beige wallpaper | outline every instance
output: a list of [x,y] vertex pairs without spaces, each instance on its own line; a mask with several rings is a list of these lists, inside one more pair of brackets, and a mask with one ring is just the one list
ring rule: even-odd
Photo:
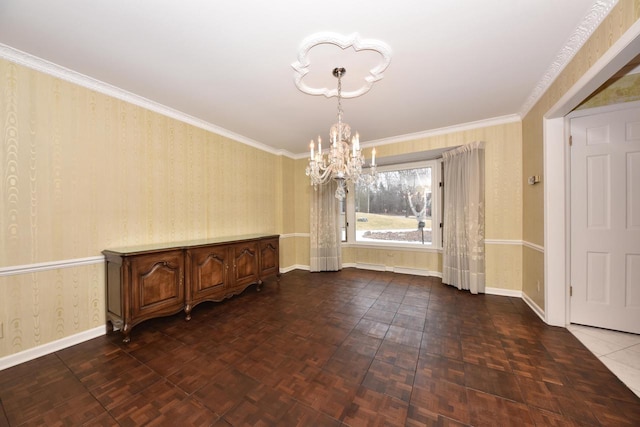
[[[543,116],[590,68],[640,17],[640,0],[620,0],[607,17],[596,30],[537,103],[523,119],[523,182],[526,176],[540,174],[543,170]],[[545,183],[543,175],[541,185],[529,186],[525,185],[523,191],[523,240],[544,247],[544,187]],[[539,251],[533,250],[524,251],[523,291],[538,303],[544,309],[544,295],[537,291],[537,279],[544,270],[543,257]]]
[[639,73],[624,76],[607,83],[597,91],[576,109],[585,109],[628,102],[631,102],[640,100],[640,73]]
[[294,194],[295,194],[293,210],[295,211],[295,232],[298,234],[295,238],[295,265],[308,267],[310,264],[310,240],[308,236],[310,229],[310,195],[313,190],[309,182],[309,178],[305,174],[305,169],[307,165],[307,159],[299,159],[295,161],[294,169]]
[[343,248],[343,263],[354,264],[360,263],[393,268],[407,268],[440,273],[442,271],[441,256],[436,252],[430,252],[414,250],[393,250],[381,248],[348,246]]
[[[486,199],[485,226],[486,238],[495,242],[487,245],[487,286],[511,290],[522,290],[522,248],[520,242],[522,238],[522,136],[521,123],[517,121],[508,123],[384,145],[375,147],[380,157],[423,151],[446,147],[453,147],[479,140],[485,141],[486,189],[485,193]],[[352,264],[361,263],[389,267],[400,267],[442,272],[442,256],[435,252],[393,251],[386,249],[347,247],[343,249],[343,262]],[[296,188],[296,231],[301,234],[309,233],[309,193],[313,190],[304,174],[307,159],[299,159],[296,165],[296,172],[300,178]],[[297,264],[309,266],[308,237],[297,236],[298,255]],[[500,243],[500,239],[508,242]]]
[[545,304],[545,295],[544,288],[545,284],[544,279],[544,252],[525,246],[523,249],[523,258],[522,262],[523,270],[523,292],[542,309],[544,310]]
[[[283,181],[291,179],[293,162],[284,166],[280,157],[15,64],[0,59],[0,122],[2,138],[0,161],[3,178],[0,193],[0,225],[3,237],[0,241],[0,267],[10,267],[99,256],[104,248],[251,233],[281,233],[281,227],[291,228],[293,214],[289,209],[293,202],[290,187],[283,187]],[[104,291],[103,264],[5,276],[0,279],[0,320],[4,329],[4,338],[0,338],[0,357],[104,324]]]
[[447,147],[453,147],[466,144],[475,141],[485,141],[485,171],[485,199],[486,203],[485,220],[486,239],[521,239],[522,223],[522,131],[520,121],[462,131],[376,147],[378,156],[382,157]]
[[281,163],[280,171],[281,177],[282,201],[281,208],[282,212],[279,217],[280,224],[279,228],[283,234],[295,233],[296,229],[295,221],[296,217],[295,187],[297,179],[296,180],[295,160],[283,156],[279,158]]
[[281,156],[279,160],[280,164],[279,168],[281,195],[281,200],[279,214],[277,214],[278,228],[282,234],[280,242],[280,264],[282,268],[287,268],[296,264],[296,256],[295,221],[296,216],[295,207],[295,160]]
[[3,337],[0,341],[0,357],[12,354],[95,328],[105,325],[104,267],[101,263],[71,268],[64,268],[33,273],[0,277],[0,320],[3,324]]
[[278,169],[276,156],[143,109],[7,62],[3,60],[0,65],[4,93],[9,95],[2,98],[3,134],[16,136],[7,138],[0,159],[7,176],[2,192],[3,204],[0,223],[9,234],[0,247],[0,262],[6,266],[98,255],[104,249],[109,247],[258,232],[275,232],[278,222]]
[[310,196],[314,189],[310,184],[310,180],[305,174],[305,170],[308,163],[308,159],[296,159],[294,171],[295,183],[294,187],[295,195],[295,203],[294,207],[295,213],[295,230],[299,233],[309,233],[310,227]]

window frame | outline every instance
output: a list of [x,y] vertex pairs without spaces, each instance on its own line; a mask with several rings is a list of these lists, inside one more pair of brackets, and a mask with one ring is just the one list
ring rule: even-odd
[[[340,234],[341,243],[343,244],[348,242],[348,232],[349,224],[348,213],[349,199],[348,195],[344,199],[340,201],[340,210],[339,214],[340,218],[339,220]],[[347,194],[353,193],[347,187]]]
[[[431,167],[432,190],[431,195],[431,202],[432,234],[431,243],[426,244],[391,242],[387,241],[373,242],[369,241],[365,242],[356,240],[355,188],[351,188],[347,193],[346,206],[347,240],[342,242],[343,246],[398,249],[404,250],[433,251],[442,251],[442,207],[441,186],[442,178],[441,174],[442,170],[442,158],[407,163],[399,163],[389,164],[377,167],[377,172],[382,172]],[[363,169],[363,173],[368,173],[368,170]]]

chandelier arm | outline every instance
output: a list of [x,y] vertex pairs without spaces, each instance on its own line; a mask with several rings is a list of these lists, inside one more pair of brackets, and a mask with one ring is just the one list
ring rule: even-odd
[[324,170],[324,171],[319,177],[320,181],[323,183],[325,183],[329,181],[331,176],[332,176],[332,168],[330,167]]
[[312,170],[311,174],[310,174],[313,181],[318,183],[320,184],[324,184],[328,182],[330,177],[332,176],[332,169],[330,165],[329,167],[325,168],[318,168],[314,170]]

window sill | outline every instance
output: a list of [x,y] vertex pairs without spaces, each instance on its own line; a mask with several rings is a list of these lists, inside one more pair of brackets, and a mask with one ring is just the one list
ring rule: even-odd
[[426,252],[432,252],[441,253],[443,248],[434,246],[430,244],[419,245],[417,244],[406,244],[394,242],[342,242],[342,247],[347,248],[351,247],[355,248],[372,249],[391,249],[407,251]]

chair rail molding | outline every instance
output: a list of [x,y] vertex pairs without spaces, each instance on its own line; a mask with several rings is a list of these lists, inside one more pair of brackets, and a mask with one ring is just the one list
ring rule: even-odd
[[101,255],[99,256],[87,257],[83,258],[71,259],[54,261],[22,265],[4,267],[0,267],[0,277],[7,276],[24,274],[57,269],[78,267],[79,266],[94,264],[100,264],[105,262],[105,257]]

